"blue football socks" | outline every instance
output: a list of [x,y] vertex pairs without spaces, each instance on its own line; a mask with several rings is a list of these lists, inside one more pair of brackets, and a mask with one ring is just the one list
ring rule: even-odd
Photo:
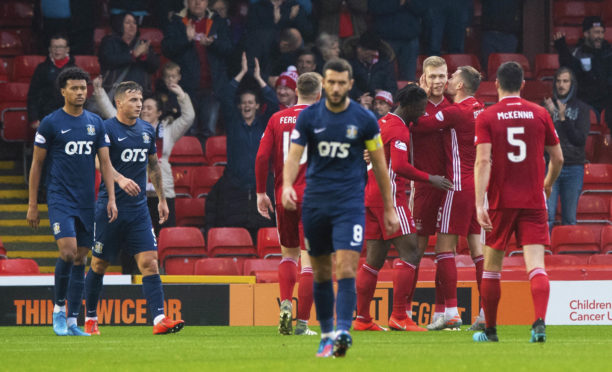
[[158,316],[164,314],[164,294],[161,279],[159,274],[154,274],[142,278],[142,290],[148,305],[151,316],[153,320]]
[[73,265],[70,274],[70,278],[68,288],[68,293],[67,297],[68,305],[68,314],[67,318],[78,317],[80,312],[84,289],[85,283],[84,275],[85,267],[84,265]]
[[87,274],[85,281],[86,312],[86,316],[92,318],[97,317],[97,305],[99,301],[100,294],[102,290],[103,286],[103,281],[104,275],[97,274],[90,268]]
[[322,334],[333,332],[333,326],[334,296],[332,280],[320,283],[314,282],[313,290],[313,294],[317,316],[317,319],[320,323]]
[[55,283],[54,288],[55,304],[61,306],[65,306],[68,287],[72,265],[72,262],[67,262],[58,257],[56,262],[55,273]]
[[356,295],[355,278],[347,278],[338,280],[338,287],[336,307],[337,323],[337,331],[349,331],[351,327],[353,317],[353,313],[356,307]]

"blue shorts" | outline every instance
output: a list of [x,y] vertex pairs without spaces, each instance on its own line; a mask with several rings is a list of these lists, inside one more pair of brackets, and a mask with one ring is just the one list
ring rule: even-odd
[[352,250],[360,253],[363,245],[365,220],[365,207],[339,209],[331,207],[319,208],[309,208],[303,205],[302,214],[305,240],[308,251],[311,256],[317,256],[330,254],[338,250]]
[[73,209],[62,206],[55,206],[49,205],[48,212],[51,229],[56,240],[67,237],[76,237],[78,247],[91,247],[93,243],[94,231],[94,209]]
[[128,254],[132,256],[145,251],[157,250],[157,243],[148,209],[146,205],[134,210],[126,211],[124,208],[119,214],[117,220],[111,223],[108,222],[108,218],[106,210],[106,203],[97,205],[95,220],[95,241],[92,250],[92,254],[96,257],[108,262],[112,261],[122,248]]

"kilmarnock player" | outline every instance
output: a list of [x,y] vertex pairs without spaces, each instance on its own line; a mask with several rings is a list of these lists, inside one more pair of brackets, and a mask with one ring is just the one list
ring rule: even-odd
[[[34,228],[38,227],[40,222],[38,209],[37,198],[43,163],[48,161],[47,188],[47,199],[50,224],[59,249],[55,270],[53,329],[56,335],[89,336],[77,327],[77,317],[80,311],[84,282],[84,269],[88,254],[93,242],[95,196],[94,195],[96,153],[99,155],[103,179],[111,185],[110,190],[114,193],[113,173],[108,150],[109,142],[101,118],[83,108],[86,100],[89,75],[79,68],[68,68],[61,72],[57,79],[57,83],[65,102],[64,106],[45,117],[42,121],[35,137],[35,142],[32,165],[30,170],[29,201],[27,216],[28,224]],[[118,218],[114,195],[101,207],[103,218],[109,223]],[[66,297],[68,302],[68,317],[66,320]]]
[[115,170],[116,179],[122,176],[126,176],[138,183],[139,191],[138,196],[130,196],[122,190],[116,190],[116,199],[122,215],[114,224],[109,224],[104,217],[103,206],[107,199],[113,197],[112,189],[107,187],[106,179],[101,185],[96,206],[95,225],[95,240],[91,265],[86,280],[86,306],[87,310],[85,331],[91,334],[99,334],[96,309],[103,284],[103,277],[107,268],[120,249],[125,249],[128,254],[133,255],[142,275],[142,288],[154,323],[153,334],[160,334],[179,332],[184,326],[184,320],[174,321],[164,316],[164,295],[157,262],[157,245],[146,200],[147,171],[159,199],[158,209],[160,218],[159,223],[163,224],[168,216],[168,208],[163,189],[155,142],[155,130],[150,124],[139,118],[142,107],[142,87],[134,82],[128,81],[120,83],[115,94],[117,116],[105,121],[104,125],[110,141],[110,157]]
[[376,288],[378,273],[384,262],[391,243],[396,247],[401,258],[394,264],[393,289],[393,311],[389,320],[389,327],[394,330],[407,331],[426,331],[426,329],[418,327],[406,313],[406,301],[416,279],[415,272],[420,262],[415,225],[406,200],[407,180],[413,180],[423,182],[429,182],[436,187],[444,190],[452,188],[452,183],[443,176],[431,175],[415,168],[409,163],[410,145],[410,134],[408,125],[424,114],[428,96],[425,91],[413,83],[401,89],[397,94],[396,100],[399,104],[398,108],[379,119],[380,130],[390,177],[393,196],[393,203],[400,222],[400,229],[390,236],[384,232],[382,200],[373,175],[369,170],[365,194],[366,216],[366,230],[367,260],[360,268],[357,277],[357,317],[354,323],[354,330],[386,331],[386,329],[373,322],[370,313],[370,304]]
[[[349,331],[356,303],[355,276],[364,236],[364,192],[366,169],[362,151],[367,148],[370,152],[372,166],[384,200],[384,225],[387,233],[391,234],[399,229],[399,223],[393,204],[382,144],[377,123],[372,113],[347,97],[353,84],[352,69],[349,63],[342,59],[332,59],[326,63],[323,69],[326,99],[307,108],[299,115],[283,174],[283,206],[290,210],[296,210],[297,194],[293,186],[299,171],[299,165],[304,149],[308,145],[308,163],[302,213],[306,246],[311,258],[314,276],[314,295],[317,317],[321,325],[321,340],[317,357],[344,356],[352,341]],[[334,294],[332,280],[332,256],[336,251],[336,275],[338,279],[338,298],[336,306],[337,322],[337,332],[335,338],[333,331]]]
[[[437,226],[436,258],[440,285],[435,291],[442,291],[445,301],[445,315],[436,319],[433,323],[426,327],[431,330],[456,329],[461,327],[462,321],[457,308],[457,275],[455,253],[459,236],[466,236],[471,254],[477,268],[477,283],[480,288],[482,273],[482,247],[480,241],[481,229],[477,221],[474,200],[474,182],[473,173],[475,156],[474,137],[476,117],[484,110],[484,105],[473,97],[481,81],[480,73],[471,66],[461,66],[452,75],[448,82],[447,93],[455,103],[443,109],[434,116],[424,116],[418,120],[418,124],[412,128],[413,132],[438,132],[442,129],[443,146],[445,153],[446,175],[453,183],[453,188],[447,191],[439,208]],[[420,82],[428,89],[425,81]]]
[[[523,247],[525,264],[529,277],[536,321],[532,325],[531,342],[546,342],[545,320],[549,294],[549,281],[544,266],[544,246],[550,244],[546,203],[546,198],[550,195],[552,187],[562,168],[563,156],[553,122],[545,108],[520,98],[519,94],[524,85],[522,68],[517,62],[506,62],[497,69],[496,86],[500,101],[486,110],[476,119],[476,133],[475,192],[478,221],[485,231],[484,262],[484,272],[481,286],[486,325],[485,331],[474,333],[473,338],[476,342],[497,341],[496,320],[500,294],[500,280],[504,253],[511,235],[515,234],[518,245]],[[550,155],[547,174],[543,155],[544,150]]]
[[[303,243],[303,226],[301,220],[301,204],[303,192],[305,186],[306,156],[300,160],[300,169],[294,185],[298,198],[296,211],[285,210],[280,202],[276,208],[277,225],[283,258],[279,265],[279,285],[281,302],[280,306],[279,333],[287,335],[292,333],[292,299],[294,287],[297,280],[297,269],[300,256],[302,266],[299,283],[296,335],[314,335],[318,334],[307,327],[313,300],[313,276],[309,257]],[[319,100],[321,96],[321,76],[317,73],[310,72],[300,75],[297,82],[297,93],[298,101],[296,105],[276,113],[271,117],[261,140],[256,160],[255,167],[258,211],[263,217],[270,218],[269,213],[273,208],[270,200],[266,193],[266,187],[269,161],[273,163],[275,183],[275,197],[277,202],[281,201],[283,179],[282,174],[283,166],[289,150],[291,133],[295,127],[297,117],[305,108]]]

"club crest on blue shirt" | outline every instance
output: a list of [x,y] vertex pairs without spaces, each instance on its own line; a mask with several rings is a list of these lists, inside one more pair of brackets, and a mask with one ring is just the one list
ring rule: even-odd
[[102,254],[103,248],[103,243],[98,241],[96,241],[93,248],[94,252],[98,254]]
[[87,134],[91,136],[95,136],[96,135],[95,126],[91,124],[88,124],[86,128],[87,128]]
[[151,139],[151,137],[147,134],[149,133],[143,133],[143,142],[146,144],[150,143]]
[[356,139],[358,134],[358,128],[354,125],[347,125],[346,137],[349,139]]
[[53,224],[53,231],[54,235],[56,235],[60,233],[61,232],[60,228],[60,224],[57,222]]

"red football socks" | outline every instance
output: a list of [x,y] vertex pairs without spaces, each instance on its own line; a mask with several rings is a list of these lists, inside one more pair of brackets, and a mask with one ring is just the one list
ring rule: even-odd
[[415,266],[403,260],[397,260],[393,269],[393,307],[392,316],[400,320],[407,318],[406,309],[406,302],[409,294],[413,287],[413,283],[415,276]]
[[501,293],[501,287],[500,285],[501,273],[499,272],[484,271],[482,279],[481,290],[482,306],[485,314],[486,326],[488,328],[496,327],[497,311]]
[[313,302],[313,273],[311,267],[303,267],[300,276],[299,280],[298,293],[298,302],[297,319],[305,321],[309,321],[312,306]]
[[378,271],[364,263],[357,273],[356,283],[357,297],[357,316],[364,322],[370,322],[372,319],[370,313],[370,304],[374,294],[378,277]]
[[549,280],[545,269],[541,268],[535,268],[529,273],[529,277],[531,290],[535,313],[535,318],[536,320],[540,318],[544,320],[546,315],[549,296],[550,289],[549,284]]
[[456,263],[454,253],[450,252],[443,252],[435,255],[438,264],[437,269],[440,276],[440,287],[446,308],[450,308],[457,307],[457,274]]
[[288,300],[292,300],[294,287],[296,283],[297,279],[297,271],[298,265],[296,261],[291,258],[282,258],[278,268],[278,273],[280,292],[280,297],[281,301]]

